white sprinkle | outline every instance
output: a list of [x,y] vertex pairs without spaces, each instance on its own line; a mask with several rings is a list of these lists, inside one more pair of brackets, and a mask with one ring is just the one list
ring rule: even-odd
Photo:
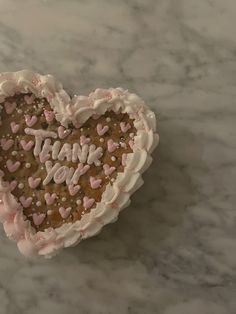
[[48,210],[47,213],[47,215],[51,215],[53,212],[53,210]]
[[24,184],[23,183],[19,183],[18,187],[19,189],[23,189],[24,188]]
[[112,156],[111,159],[112,161],[116,161],[116,157],[114,156]]
[[110,122],[111,120],[110,116],[109,118],[108,116],[106,119],[106,122]]
[[16,111],[20,114],[22,114],[23,111],[20,109],[19,109]]
[[113,178],[110,180],[113,182],[116,180]]
[[24,154],[21,154],[21,157],[24,157]]
[[134,133],[130,133],[129,136],[131,138],[135,137],[134,136]]
[[12,156],[16,156],[17,155],[17,151],[12,151],[11,155],[12,153]]
[[35,196],[36,196],[34,192],[32,195]]
[[42,165],[41,169],[43,170],[44,168]]
[[42,205],[43,204],[39,201],[37,201],[36,203],[36,207],[37,205],[38,207]]
[[0,203],[4,203],[3,202],[0,198]]
[[61,205],[62,204],[58,202],[57,205]]
[[64,203],[66,201],[66,197],[63,197],[62,200]]
[[80,131],[83,131],[83,128],[80,128]]
[[29,163],[27,163],[25,164],[26,168],[30,168],[31,166],[31,164]]
[[104,138],[100,138],[100,142],[104,142]]
[[49,225],[49,222],[47,220],[46,224]]
[[117,126],[116,122],[114,125],[115,126]]
[[82,203],[80,199],[79,198],[76,202],[77,205],[80,205]]

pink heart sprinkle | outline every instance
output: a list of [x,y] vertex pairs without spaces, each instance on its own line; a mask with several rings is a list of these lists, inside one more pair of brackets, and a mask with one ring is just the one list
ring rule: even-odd
[[92,208],[90,207],[94,204],[95,200],[94,198],[89,198],[86,196],[84,196],[83,201],[83,205],[85,208],[86,209]]
[[101,179],[97,179],[93,177],[90,177],[90,184],[92,189],[96,189],[100,187],[101,185],[102,180]]
[[59,212],[62,218],[65,219],[69,216],[72,208],[70,207],[67,208],[61,207],[59,208]]
[[25,116],[25,121],[27,126],[32,127],[37,121],[37,116],[33,115],[34,116],[26,115]]
[[34,189],[40,184],[41,180],[41,178],[36,178],[34,179],[33,177],[29,177],[28,180],[29,186],[33,189]]
[[35,213],[34,212],[32,216],[33,220],[33,221],[36,226],[41,225],[44,220],[46,216],[45,214],[41,213],[42,214]]
[[20,167],[21,163],[18,161],[17,160],[14,164],[12,161],[13,160],[8,159],[6,163],[7,168],[11,173],[14,172]]
[[58,135],[60,139],[64,139],[65,137],[69,135],[70,131],[71,130],[66,129],[62,126],[59,126],[58,129]]
[[12,132],[15,133],[17,133],[20,127],[20,125],[15,123],[13,120],[10,124]]
[[32,198],[32,197],[25,198],[24,196],[21,196],[19,199],[21,203],[24,208],[28,208],[31,204],[33,199]]
[[14,180],[10,182],[10,191],[13,191],[16,187],[18,183],[16,180]]
[[80,144],[81,146],[85,144],[88,144],[91,140],[91,139],[83,135],[81,135],[80,138]]
[[121,130],[124,134],[125,133],[131,128],[131,126],[128,122],[127,125],[125,122],[121,122],[120,125]]
[[78,168],[81,175],[84,175],[90,168],[90,166],[88,165],[84,165],[84,167],[82,163],[79,163],[77,168]]
[[71,185],[68,186],[68,189],[71,196],[74,196],[80,189],[81,188],[80,185],[75,185],[75,186],[71,184]]
[[44,197],[47,204],[48,205],[52,205],[57,197],[57,194],[55,193],[51,194],[47,192],[48,193],[45,193]]
[[45,117],[47,122],[49,122],[53,121],[55,115],[53,111],[50,111],[45,109],[44,112]]
[[16,103],[15,102],[11,103],[9,102],[5,102],[4,104],[5,110],[7,114],[11,114],[15,109],[16,107]]
[[50,157],[50,154],[47,154],[40,152],[39,157],[41,163],[45,163]]
[[126,166],[127,156],[127,154],[123,153],[122,156],[122,165],[125,166]]
[[135,148],[134,147],[134,141],[133,140],[129,140],[129,142],[128,142],[131,149]]
[[3,138],[2,140],[1,138],[0,144],[1,142],[1,146],[4,151],[6,151],[11,148],[14,143],[14,140],[10,139],[7,139],[9,140]]
[[106,126],[102,127],[102,125],[103,124],[98,124],[97,127],[97,132],[99,136],[101,136],[105,134],[109,129],[109,126],[104,125]]
[[114,172],[116,168],[108,165],[109,164],[104,164],[103,167],[105,175],[109,176],[110,175]]
[[26,142],[26,141],[22,139],[21,141],[20,139],[20,144],[22,147],[24,151],[28,151],[33,147],[34,143],[31,139],[29,142]]
[[108,151],[111,152],[115,151],[119,146],[119,144],[115,142],[111,139],[110,138],[107,142]]
[[32,95],[28,96],[30,95],[25,95],[24,98],[25,102],[29,105],[30,105],[34,102],[35,96],[33,93]]

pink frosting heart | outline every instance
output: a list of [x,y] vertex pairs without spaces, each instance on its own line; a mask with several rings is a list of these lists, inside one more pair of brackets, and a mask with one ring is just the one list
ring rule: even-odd
[[45,108],[44,113],[45,117],[47,122],[49,122],[53,121],[55,115],[53,111],[47,110]]
[[81,188],[80,185],[72,185],[72,184],[68,186],[68,189],[71,196],[74,196],[80,189]]
[[29,177],[28,180],[29,186],[33,189],[34,189],[40,184],[41,180],[41,178],[37,178]]
[[16,180],[14,180],[10,182],[10,191],[13,191],[16,187],[18,183]]
[[79,169],[81,175],[84,175],[90,168],[90,166],[88,165],[84,165],[81,163],[79,163],[77,168]]
[[108,151],[111,152],[115,151],[119,146],[119,144],[115,142],[111,139],[110,138],[107,142]]
[[32,198],[32,197],[25,198],[24,196],[21,196],[19,199],[24,208],[28,208],[31,204],[33,199]]
[[58,135],[60,139],[63,139],[70,134],[71,131],[67,129],[66,130],[63,126],[59,126],[58,129]]
[[19,161],[13,162],[11,161],[13,160],[8,159],[6,163],[7,168],[11,173],[14,172],[20,167],[21,163]]
[[30,95],[25,95],[24,98],[25,102],[29,105],[30,105],[34,102],[35,96],[33,93],[32,95],[28,96]]
[[25,116],[25,121],[27,126],[32,127],[37,121],[37,116],[33,115],[34,116],[26,115]]
[[53,204],[56,198],[57,198],[57,194],[55,193],[49,194],[51,193],[46,192],[48,193],[45,193],[44,197],[47,204],[48,205],[49,205]]
[[5,110],[7,114],[11,114],[15,109],[16,107],[16,103],[15,102],[11,103],[9,102],[5,102],[4,104]]
[[128,122],[127,125],[125,122],[121,122],[120,125],[121,130],[124,134],[125,133],[131,128],[131,126]]
[[135,148],[134,147],[134,141],[133,140],[129,140],[129,142],[128,142],[131,149]]
[[86,196],[84,196],[83,201],[83,207],[84,205],[85,209],[87,209],[91,208],[95,201],[95,199],[93,198],[89,198]]
[[20,139],[20,144],[22,147],[24,151],[28,151],[33,147],[34,143],[35,142],[31,140],[27,142],[23,139],[21,141]]
[[18,124],[15,123],[17,122],[12,121],[10,124],[11,129],[13,133],[17,133],[20,127],[20,125]]
[[90,184],[92,189],[96,189],[100,187],[101,185],[102,180],[101,179],[97,179],[93,177],[90,177]]
[[114,172],[116,168],[112,166],[107,165],[109,164],[104,164],[103,167],[105,175],[109,176],[110,175]]
[[59,212],[62,218],[65,219],[69,216],[72,208],[71,207],[63,208],[65,207],[60,207],[59,210]]
[[41,214],[35,213],[34,212],[32,216],[33,220],[33,221],[36,226],[41,225],[44,220],[46,216],[44,213],[39,213]]
[[92,140],[90,138],[83,135],[81,135],[80,138],[80,144],[81,146],[85,144],[87,144]]
[[1,142],[1,146],[4,151],[6,151],[11,148],[14,143],[14,140],[10,139],[7,139],[9,140],[3,138],[2,140],[1,138],[0,144]]
[[99,136],[101,136],[105,134],[109,129],[109,128],[110,127],[105,125],[103,128],[102,125],[103,124],[97,124],[97,132]]

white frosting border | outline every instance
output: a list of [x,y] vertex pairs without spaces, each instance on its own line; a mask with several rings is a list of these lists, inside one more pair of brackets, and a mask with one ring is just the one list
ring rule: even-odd
[[0,218],[3,224],[5,232],[10,239],[15,240],[21,253],[27,256],[42,255],[46,257],[51,257],[60,249],[64,247],[74,246],[83,239],[90,237],[98,233],[103,226],[116,220],[120,211],[128,205],[130,201],[130,195],[142,185],[143,181],[141,175],[144,170],[149,166],[152,160],[150,154],[157,145],[160,137],[155,133],[156,129],[156,121],[154,113],[150,110],[138,96],[120,88],[98,89],[86,96],[75,96],[71,99],[60,83],[56,81],[54,77],[50,75],[42,75],[26,70],[15,72],[10,72],[0,73],[0,104],[7,96],[12,96],[16,93],[23,93],[32,92],[38,97],[46,97],[56,114],[56,119],[66,126],[69,121],[82,124],[93,114],[103,114],[108,110],[120,111],[123,113],[128,113],[130,117],[134,119],[134,125],[137,130],[137,134],[134,138],[134,144],[133,153],[128,154],[125,168],[123,173],[118,173],[117,178],[113,184],[108,184],[103,194],[100,202],[89,213],[84,215],[81,220],[74,223],[67,223],[56,229],[49,228],[42,232],[36,232],[35,230],[25,218],[22,208],[3,181],[0,173],[0,197],[3,201],[0,204]]

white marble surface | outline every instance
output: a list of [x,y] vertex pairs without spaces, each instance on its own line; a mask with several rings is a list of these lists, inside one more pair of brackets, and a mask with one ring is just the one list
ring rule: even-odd
[[0,253],[0,314],[76,313],[83,314],[200,314],[236,314],[236,205],[235,186],[236,164],[236,36],[236,4],[235,0],[67,0],[42,1],[34,0],[0,0],[0,71],[16,70],[26,68],[56,75],[71,93],[87,93],[97,87],[123,86],[140,94],[158,114],[161,144],[154,154],[154,163],[145,176],[147,182],[133,198],[132,205],[122,213],[118,222],[105,228],[100,235],[64,252],[53,260],[41,261],[26,261],[17,251],[14,244],[5,238],[1,228]]

